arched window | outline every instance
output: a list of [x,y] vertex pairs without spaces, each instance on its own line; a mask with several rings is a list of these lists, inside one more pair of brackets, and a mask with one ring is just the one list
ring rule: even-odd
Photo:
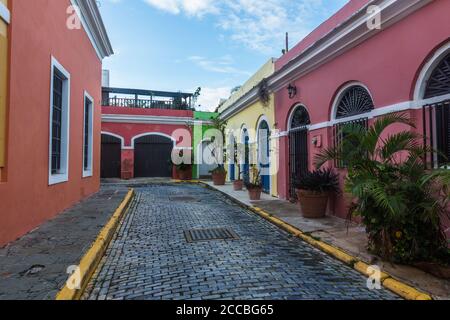
[[295,110],[292,116],[290,124],[290,130],[294,130],[299,128],[303,128],[311,123],[309,114],[305,107],[303,106],[298,106]]
[[429,79],[428,79],[424,97],[425,99],[443,95],[450,94],[450,52],[437,66],[433,71]]
[[[374,104],[372,98],[367,89],[360,85],[353,85],[344,90],[338,97],[335,109],[336,110],[335,119],[340,120],[361,115],[361,117],[347,121],[341,122],[334,126],[335,141],[336,145],[340,145],[345,138],[342,128],[349,123],[359,125],[367,129],[368,125],[368,117],[363,116],[374,109]],[[346,163],[342,162],[337,162],[336,167],[346,167]]]
[[338,103],[336,111],[336,119],[340,119],[366,113],[372,111],[374,108],[374,104],[372,99],[370,95],[367,90],[363,87],[359,85],[354,85],[344,91]]
[[[431,163],[439,167],[450,163],[450,99],[447,98],[428,106],[424,106],[424,110],[428,110],[429,114],[428,129],[425,125],[424,134],[430,138],[430,144],[439,152],[431,154]],[[433,98],[443,96],[450,94],[450,53],[447,53],[438,63],[432,71],[429,77],[426,81],[424,96],[425,99]]]

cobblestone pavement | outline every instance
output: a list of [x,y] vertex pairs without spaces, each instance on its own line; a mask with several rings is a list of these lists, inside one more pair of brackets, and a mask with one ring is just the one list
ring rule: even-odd
[[64,285],[68,277],[67,268],[72,265],[77,265],[100,231],[108,221],[129,190],[126,186],[102,186],[101,190],[96,194],[77,204],[54,218],[44,223],[35,230],[3,248],[0,248],[0,300],[53,300],[58,292]]
[[[398,299],[395,295],[385,290],[369,290],[366,286],[366,278],[355,271],[298,239],[293,237],[256,215],[236,205],[218,193],[198,185],[153,185],[136,189],[137,194],[129,211],[86,291],[84,299],[143,299],[152,300],[249,299]],[[239,240],[219,240],[188,243],[184,234],[185,230],[229,227],[239,236]]]

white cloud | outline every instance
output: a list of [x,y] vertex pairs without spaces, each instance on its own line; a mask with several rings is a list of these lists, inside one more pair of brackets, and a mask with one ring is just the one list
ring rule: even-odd
[[221,99],[225,99],[229,97],[231,91],[231,87],[224,87],[214,88],[202,87],[201,94],[196,104],[201,106],[196,108],[199,111],[215,111],[216,107],[218,106]]
[[[230,39],[241,45],[265,54],[278,55],[284,46],[284,34],[289,31],[292,45],[297,42],[311,31],[313,24],[331,14],[327,0],[226,0],[145,0],[149,5],[172,14],[185,14],[189,16],[201,17],[207,14],[215,14],[217,21],[217,27],[224,31]],[[335,0],[343,4],[347,0]]]
[[182,12],[190,16],[194,16],[201,17],[206,14],[212,14],[218,12],[217,8],[214,3],[216,1],[210,0],[145,0],[148,4],[160,10],[168,12],[172,14],[179,14]]
[[209,59],[202,56],[192,56],[187,59],[196,65],[206,71],[217,73],[231,74],[238,75],[243,75],[248,76],[252,73],[245,71],[241,70],[234,67],[233,66],[234,61],[232,57],[228,55],[215,59]]

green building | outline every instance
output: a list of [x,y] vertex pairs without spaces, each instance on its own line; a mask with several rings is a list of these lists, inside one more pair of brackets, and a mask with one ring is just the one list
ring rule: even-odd
[[[209,139],[205,138],[205,132],[213,127],[211,121],[212,120],[218,117],[219,113],[208,112],[204,112],[196,111],[194,114],[193,139],[192,148],[193,146],[193,156],[197,163],[202,159],[202,150],[206,150],[209,143]],[[210,175],[209,171],[215,168],[215,165],[211,165],[205,164],[195,164],[193,167],[193,179],[208,178]]]

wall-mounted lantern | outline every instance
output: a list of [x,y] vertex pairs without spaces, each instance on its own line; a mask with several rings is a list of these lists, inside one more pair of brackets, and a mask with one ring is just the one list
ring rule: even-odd
[[288,89],[289,98],[292,99],[297,95],[297,87],[295,85],[291,84],[289,84]]

